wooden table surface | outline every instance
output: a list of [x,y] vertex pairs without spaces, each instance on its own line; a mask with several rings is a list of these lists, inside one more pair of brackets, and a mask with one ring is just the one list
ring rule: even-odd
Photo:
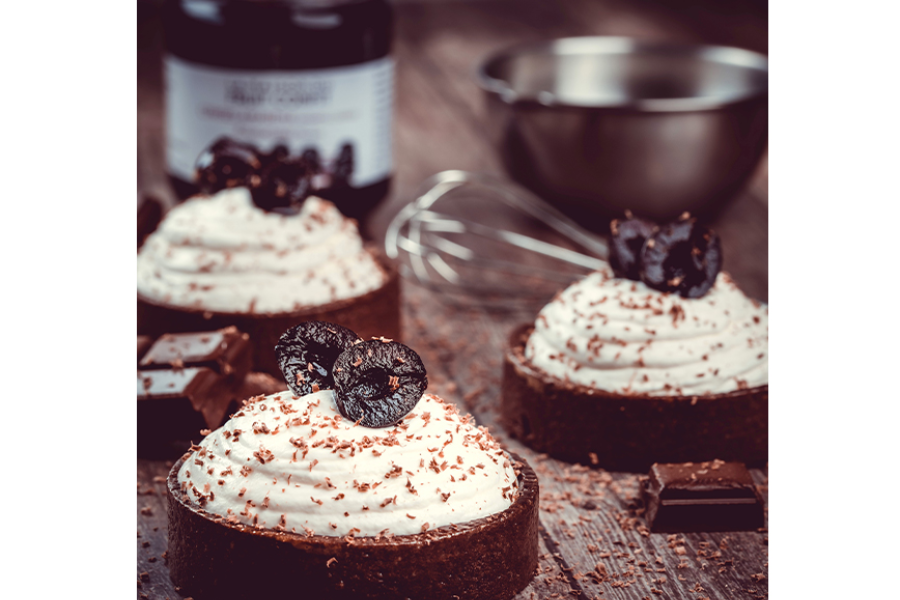
[[[527,306],[503,312],[446,304],[432,292],[403,282],[404,341],[420,353],[429,371],[430,390],[460,404],[537,470],[541,489],[541,557],[538,575],[517,598],[691,599],[764,598],[768,596],[768,535],[765,531],[675,535],[649,534],[640,515],[636,473],[610,473],[552,460],[508,438],[496,423],[502,351],[508,333],[514,325],[531,320],[539,306]],[[766,52],[767,24],[764,1],[682,0],[564,0],[458,0],[399,3],[395,5],[397,77],[394,150],[396,170],[391,194],[371,218],[370,231],[379,240],[391,218],[411,197],[423,180],[440,171],[452,168],[503,174],[498,157],[482,132],[483,104],[471,77],[476,62],[489,52],[514,43],[568,35],[608,34],[665,40],[729,44]],[[168,203],[173,201],[163,170],[163,129],[158,2],[138,2],[138,196],[152,194]],[[750,185],[718,217],[713,225],[723,238],[727,269],[749,295],[768,300],[768,216],[767,173],[765,160]],[[164,478],[172,462],[137,459],[137,597],[183,599],[170,582],[163,554],[167,546]],[[757,470],[752,473],[765,497],[767,488],[766,474]]]

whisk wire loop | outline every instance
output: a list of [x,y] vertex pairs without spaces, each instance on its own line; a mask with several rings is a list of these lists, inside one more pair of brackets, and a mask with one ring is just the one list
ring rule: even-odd
[[[604,268],[608,254],[607,241],[582,228],[523,188],[487,175],[454,170],[439,173],[425,182],[415,200],[403,208],[390,223],[385,240],[385,251],[390,258],[398,260],[402,275],[436,291],[502,301],[531,298],[544,292],[533,283],[535,278],[554,283],[556,287],[590,271]],[[436,204],[462,189],[480,200],[492,199],[541,222],[588,252],[582,253],[520,233],[449,214],[438,208]],[[527,258],[530,252],[562,263],[552,267],[541,266],[538,261]],[[495,245],[488,251],[485,242]]]

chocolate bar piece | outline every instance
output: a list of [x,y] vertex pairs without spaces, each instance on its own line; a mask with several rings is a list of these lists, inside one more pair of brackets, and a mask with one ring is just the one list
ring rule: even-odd
[[716,460],[701,463],[653,464],[649,476],[641,482],[645,508],[645,517],[652,532],[679,532],[755,530],[764,526],[764,513],[762,500],[750,474],[743,463]]
[[200,430],[218,428],[229,414],[237,410],[240,391],[250,370],[253,348],[246,335],[232,327],[216,331],[165,335],[154,341],[138,335],[137,409],[138,423],[138,455],[149,457],[175,456],[188,448],[191,442],[202,438]]
[[222,375],[235,375],[235,379],[242,379],[249,372],[252,361],[252,347],[247,334],[242,333],[233,326],[216,331],[193,333],[163,334],[141,358],[138,366],[143,370],[177,368],[185,366],[200,366],[210,368]]

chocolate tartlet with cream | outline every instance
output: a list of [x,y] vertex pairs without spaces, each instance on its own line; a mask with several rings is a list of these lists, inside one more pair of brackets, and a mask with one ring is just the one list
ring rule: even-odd
[[299,324],[283,336],[276,353],[291,391],[249,399],[238,413],[175,464],[169,476],[169,569],[173,582],[186,594],[198,598],[280,597],[296,589],[330,598],[444,598],[509,599],[528,584],[538,563],[538,481],[532,469],[520,458],[505,452],[487,431],[439,397],[424,392],[428,380],[419,356],[406,346],[383,338],[361,342],[353,332],[332,324],[315,322]]
[[760,465],[768,459],[768,307],[746,297],[726,273],[720,272],[722,255],[718,239],[712,231],[686,216],[661,228],[637,219],[614,223],[609,269],[600,270],[573,284],[541,310],[534,324],[520,326],[511,335],[504,365],[501,405],[502,420],[511,434],[538,450],[567,461],[596,465],[615,470],[646,470],[654,462],[682,462],[721,459]]
[[172,208],[139,250],[137,260],[138,334],[156,335],[234,326],[249,334],[255,345],[255,368],[277,374],[273,349],[281,333],[299,321],[320,320],[342,324],[369,338],[377,334],[398,338],[400,334],[399,277],[395,268],[375,249],[365,246],[354,221],[345,217],[332,203],[314,196],[314,171],[300,159],[292,159],[274,150],[273,157],[233,142],[217,142],[198,163],[198,178],[205,193]]

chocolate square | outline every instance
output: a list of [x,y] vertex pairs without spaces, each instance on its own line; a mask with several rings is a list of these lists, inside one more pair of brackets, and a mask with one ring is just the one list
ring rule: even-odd
[[661,464],[652,465],[649,475],[641,484],[646,511],[645,516],[652,532],[736,531],[755,530],[764,526],[764,513],[762,499],[744,463],[716,461]]
[[237,411],[239,396],[251,367],[253,350],[247,336],[232,326],[218,331],[177,334],[165,334],[155,341],[145,336],[138,336],[137,408],[138,452],[140,456],[160,458],[177,455],[202,438],[201,430],[218,428],[224,421],[228,414]]
[[168,333],[161,336],[145,354],[138,365],[143,369],[164,369],[188,366],[200,366],[209,368],[222,375],[230,375],[236,373],[241,380],[250,370],[252,359],[252,347],[247,335],[240,332],[233,326],[215,331],[187,333]]

